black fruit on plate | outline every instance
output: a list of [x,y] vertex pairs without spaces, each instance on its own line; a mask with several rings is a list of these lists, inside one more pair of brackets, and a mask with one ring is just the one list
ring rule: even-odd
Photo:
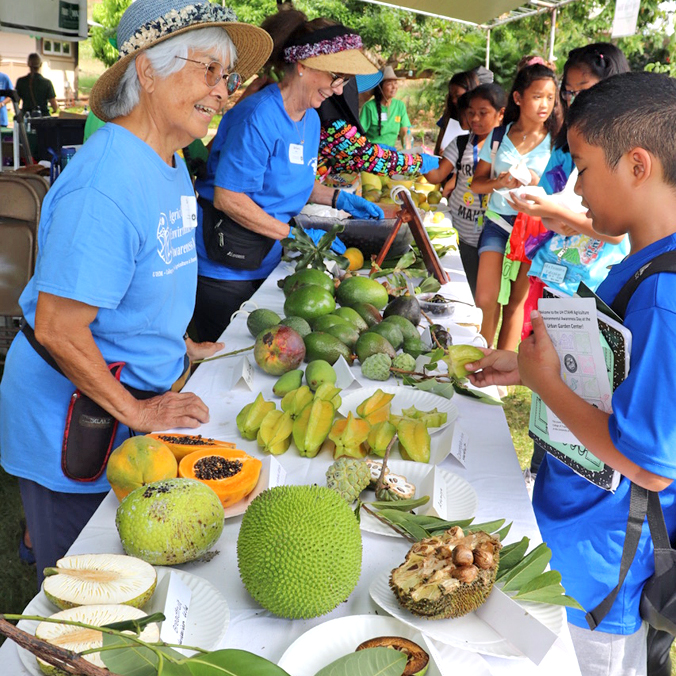
[[401,296],[391,301],[384,310],[383,316],[388,317],[392,315],[396,315],[403,316],[416,326],[420,323],[421,317],[421,309],[418,300],[412,296]]
[[452,343],[452,339],[445,327],[439,324],[434,324],[430,326],[430,332],[434,346],[438,345],[444,348],[449,347]]

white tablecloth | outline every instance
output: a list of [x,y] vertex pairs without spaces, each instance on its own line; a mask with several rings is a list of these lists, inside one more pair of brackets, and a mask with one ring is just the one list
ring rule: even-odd
[[[305,621],[280,619],[261,609],[246,592],[239,578],[236,560],[236,542],[241,516],[227,520],[221,539],[215,547],[220,553],[209,562],[185,564],[181,569],[206,578],[224,594],[230,609],[230,625],[221,647],[234,647],[251,651],[276,662],[292,642],[310,628],[331,619],[348,615],[383,613],[370,598],[368,590],[373,579],[385,569],[389,570],[401,562],[410,545],[402,539],[363,533],[363,567],[359,584],[348,600],[327,616]],[[460,412],[458,422],[471,437],[466,468],[450,455],[443,463],[443,467],[469,481],[478,493],[477,522],[503,518],[513,522],[507,543],[528,535],[533,547],[541,540],[502,408],[485,404],[457,395],[453,399]],[[233,366],[241,357],[233,357],[201,365],[190,380],[186,389],[196,392],[210,407],[210,422],[194,432],[209,436],[236,441],[239,447],[250,453],[260,455],[256,443],[240,439],[234,417],[260,390],[269,400],[275,379],[255,369],[254,392],[231,388]],[[506,659],[457,651],[457,659],[464,664],[470,659],[473,676],[512,674],[523,676],[538,674],[573,676],[580,673],[566,626],[562,634],[538,667],[525,658]],[[114,525],[114,516],[118,502],[111,491],[71,549],[71,553],[108,552],[123,553]],[[287,472],[287,484],[324,483],[324,474],[333,459],[325,453],[313,459],[301,458],[293,448],[277,458]],[[276,283],[278,279],[293,271],[288,264],[281,264],[248,303],[282,312],[283,296]],[[445,257],[444,263],[452,274],[452,281],[445,289],[453,297],[467,301],[471,299],[458,256]],[[242,314],[234,319],[224,334],[227,351],[250,345],[254,342],[246,329],[246,317]],[[26,673],[19,661],[16,646],[8,641],[0,648],[2,672],[12,676]],[[454,673],[454,659],[448,656],[440,667],[445,675]]]

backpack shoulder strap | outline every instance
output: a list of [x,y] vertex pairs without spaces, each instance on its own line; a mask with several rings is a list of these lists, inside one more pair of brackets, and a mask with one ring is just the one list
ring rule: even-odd
[[491,170],[490,174],[491,178],[495,178],[495,161],[498,150],[507,130],[506,126],[501,125],[493,129],[491,143]]
[[672,250],[660,254],[640,268],[625,284],[619,291],[611,305],[611,307],[620,317],[624,318],[629,301],[636,289],[643,280],[652,275],[662,272],[669,272],[676,273],[676,250]]
[[465,134],[457,137],[456,142],[458,150],[458,155],[455,166],[457,175],[460,172],[462,164],[462,159],[465,151],[468,144],[470,134]]

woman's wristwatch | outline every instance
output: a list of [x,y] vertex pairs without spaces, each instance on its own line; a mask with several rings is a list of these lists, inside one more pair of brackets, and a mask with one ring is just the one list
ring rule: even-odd
[[337,208],[336,204],[338,198],[341,191],[339,189],[335,189],[333,193],[331,204],[332,208],[336,209]]

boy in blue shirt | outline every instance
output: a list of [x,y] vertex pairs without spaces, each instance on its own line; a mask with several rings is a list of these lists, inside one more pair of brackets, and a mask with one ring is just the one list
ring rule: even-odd
[[[623,321],[633,336],[630,374],[613,394],[611,415],[589,405],[561,380],[559,360],[539,313],[533,312],[533,334],[521,344],[519,354],[485,350],[487,356],[472,365],[474,384],[524,384],[534,390],[583,444],[602,461],[623,475],[614,494],[596,487],[549,454],[543,462],[535,484],[533,504],[543,538],[553,550],[552,567],[561,571],[565,588],[588,611],[594,609],[617,584],[629,510],[630,481],[658,493],[671,539],[676,533],[676,485],[676,426],[673,422],[673,398],[676,391],[676,274],[662,273],[645,278],[632,296]],[[576,187],[596,231],[608,235],[629,234],[630,255],[612,269],[596,293],[610,305],[622,286],[639,270],[659,254],[676,249],[676,102],[676,80],[654,73],[629,73],[609,78],[579,95],[570,110],[568,140],[579,175]],[[607,616],[594,633],[588,629],[583,611],[567,610],[571,633],[583,674],[646,674],[646,626],[639,614],[639,600],[645,582],[654,572],[653,547],[646,521],[635,557],[623,586]]]

